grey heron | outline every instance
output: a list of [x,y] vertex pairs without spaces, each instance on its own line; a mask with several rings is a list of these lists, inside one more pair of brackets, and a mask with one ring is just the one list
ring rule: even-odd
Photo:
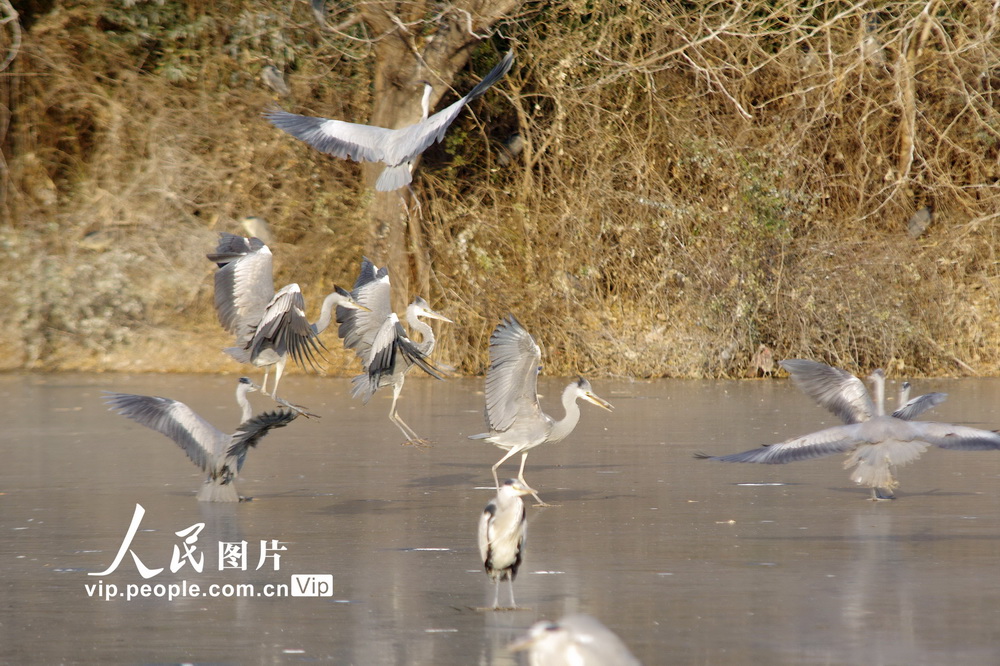
[[478,542],[480,557],[484,565],[486,573],[495,584],[493,610],[499,610],[499,589],[501,580],[506,579],[509,584],[511,609],[516,609],[513,591],[513,583],[521,563],[526,533],[526,514],[522,496],[534,492],[531,488],[514,479],[508,479],[498,490],[496,495],[486,506],[480,518],[478,529]]
[[876,391],[876,400],[872,401],[860,380],[845,371],[809,361],[782,361],[781,366],[791,372],[793,380],[805,393],[842,418],[845,424],[737,454],[714,456],[698,453],[695,457],[726,462],[747,462],[769,464],[780,464],[840,453],[849,453],[843,467],[852,470],[850,478],[857,483],[871,488],[873,500],[894,499],[892,492],[898,485],[894,469],[915,460],[930,446],[953,450],[1000,450],[1000,435],[993,431],[937,422],[917,422],[908,420],[945,399],[945,394],[933,393],[910,400],[891,415],[885,415],[882,406],[884,391],[884,373],[877,371],[871,377]]
[[242,412],[240,424],[233,434],[220,431],[183,403],[169,398],[109,392],[104,398],[111,410],[171,438],[182,448],[192,462],[208,474],[197,496],[198,501],[219,502],[236,502],[240,500],[233,481],[242,468],[249,448],[254,446],[273,428],[283,427],[296,418],[297,412],[280,410],[254,416],[246,393],[260,389],[244,376],[237,384],[236,397]]
[[[234,360],[265,368],[264,382],[260,390],[291,409],[296,407],[277,398],[277,388],[289,356],[300,365],[316,366],[315,358],[324,347],[317,337],[331,324],[334,307],[349,309],[362,309],[345,290],[338,287],[324,299],[319,319],[313,324],[306,319],[304,298],[297,282],[289,284],[274,292],[271,250],[257,237],[246,238],[222,231],[216,251],[206,256],[218,265],[215,275],[214,305],[220,322],[227,331],[236,337],[235,346],[224,349]],[[274,387],[269,395],[266,390],[268,376],[272,365],[275,369]]]
[[465,96],[439,112],[428,116],[431,85],[425,82],[422,103],[423,115],[421,121],[403,128],[391,129],[330,119],[293,114],[280,109],[268,110],[264,115],[272,124],[320,151],[344,159],[369,162],[383,162],[386,166],[374,186],[380,191],[391,191],[408,185],[412,182],[411,170],[413,161],[436,141],[441,141],[447,130],[464,106],[481,95],[509,71],[513,62],[513,51],[509,51],[493,69]]
[[378,389],[391,385],[393,392],[389,418],[407,438],[404,444],[427,444],[397,414],[397,402],[408,371],[416,365],[435,378],[442,379],[441,371],[430,363],[429,358],[435,345],[435,337],[432,327],[420,319],[424,317],[452,323],[450,319],[434,311],[422,297],[416,297],[406,309],[406,320],[411,330],[421,334],[421,343],[412,340],[391,308],[391,288],[387,267],[378,268],[365,256],[361,263],[360,272],[350,295],[360,308],[337,307],[338,336],[343,339],[345,348],[353,350],[361,361],[365,373],[353,378],[352,397],[361,397],[365,405]]
[[[537,393],[537,378],[540,367],[541,351],[533,338],[512,314],[500,322],[491,335],[489,352],[490,362],[486,375],[486,420],[490,432],[470,436],[470,439],[481,439],[508,451],[492,468],[494,482],[499,490],[497,470],[502,463],[520,452],[521,458],[518,480],[525,486],[529,486],[523,477],[524,466],[529,450],[544,443],[561,441],[573,431],[580,418],[580,410],[576,399],[582,399],[608,411],[613,411],[613,406],[595,394],[588,380],[581,377],[567,385],[561,397],[566,416],[556,421],[540,409]],[[536,493],[531,493],[539,505],[546,506]]]
[[531,626],[528,634],[509,646],[510,651],[527,651],[529,666],[641,666],[639,661],[617,635],[592,616],[581,614],[573,614],[562,618],[558,622],[540,621]]

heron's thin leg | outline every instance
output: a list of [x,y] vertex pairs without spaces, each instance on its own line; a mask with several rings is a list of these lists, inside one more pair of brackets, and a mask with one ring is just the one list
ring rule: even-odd
[[495,592],[493,608],[498,610],[499,606],[499,592],[500,582],[498,578],[495,582]]
[[[518,477],[519,482],[527,487],[531,486],[523,479],[523,471],[528,453],[526,450],[522,455],[522,457]],[[536,499],[537,506],[550,506],[549,504],[540,499],[536,492],[532,492],[532,496]]]
[[513,584],[513,579],[510,577],[508,577],[509,588],[511,604],[511,609],[516,609],[517,607],[514,597]]
[[261,387],[260,388],[260,392],[266,395],[270,395],[266,390],[266,386],[270,370],[270,366],[265,366],[265,372]]
[[275,365],[275,381],[274,386],[272,390],[271,397],[277,399],[277,389],[284,367],[286,361],[286,357],[282,357]]
[[428,444],[427,440],[420,438],[415,431],[406,424],[398,415],[396,407],[398,398],[403,384],[394,386],[392,402],[389,415],[390,420],[397,425],[406,438],[404,445],[408,444],[421,446]]
[[[501,464],[508,460],[511,457],[520,450],[515,448],[508,451],[506,455],[504,456],[492,467],[493,475],[497,491],[499,492],[500,488],[500,485],[498,481],[497,470]],[[522,470],[523,468],[523,458],[522,460]]]
[[[411,196],[411,200],[414,202],[417,214],[417,217],[422,219],[422,207],[420,201],[412,187],[412,184],[408,184],[407,187]],[[404,207],[409,215],[410,211],[410,206],[408,206],[405,198],[401,193],[400,196],[403,200]],[[411,171],[412,173],[412,166]]]

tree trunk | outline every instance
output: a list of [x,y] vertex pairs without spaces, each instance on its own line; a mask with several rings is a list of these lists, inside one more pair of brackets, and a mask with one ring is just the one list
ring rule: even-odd
[[[434,85],[430,101],[432,112],[459,70],[466,65],[473,49],[486,36],[485,32],[500,18],[522,4],[523,0],[466,0],[452,3],[442,12],[440,2],[381,2],[361,3],[359,8],[375,42],[374,107],[369,124],[390,128],[399,128],[421,120],[421,99],[425,79]],[[430,282],[430,262],[419,218],[420,212],[408,189],[389,192],[376,192],[373,185],[384,167],[381,163],[364,165],[364,183],[374,193],[369,208],[369,237],[366,244],[367,253],[377,265],[388,265],[393,283],[393,309],[400,312],[415,294],[410,293],[415,285],[426,297]]]

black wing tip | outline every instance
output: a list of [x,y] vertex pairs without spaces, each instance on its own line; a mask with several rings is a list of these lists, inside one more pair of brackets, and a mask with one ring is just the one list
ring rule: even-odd
[[511,48],[498,63],[470,92],[465,98],[470,101],[480,96],[501,78],[508,73],[511,68],[514,61],[514,52]]

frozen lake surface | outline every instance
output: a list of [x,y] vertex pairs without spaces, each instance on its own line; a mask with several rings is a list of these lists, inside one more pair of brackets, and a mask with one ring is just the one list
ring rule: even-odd
[[[692,459],[693,452],[733,453],[837,423],[784,380],[738,382],[593,380],[595,391],[616,406],[612,415],[584,403],[581,424],[565,442],[536,449],[528,457],[525,478],[553,508],[528,507],[528,546],[514,591],[521,611],[483,612],[494,591],[478,560],[475,526],[492,492],[490,467],[504,452],[466,437],[484,430],[482,379],[437,381],[414,377],[404,387],[399,414],[434,446],[426,451],[400,446],[401,436],[387,418],[389,395],[377,395],[367,407],[349,397],[347,379],[289,376],[282,381],[283,396],[323,416],[271,432],[249,456],[237,488],[254,501],[229,506],[195,501],[202,475],[167,438],[104,409],[101,390],[168,396],[183,401],[223,430],[233,430],[240,416],[233,397],[237,376],[69,375],[0,375],[5,417],[0,446],[0,663],[175,663],[520,664],[523,657],[505,649],[535,621],[588,612],[617,633],[644,664],[929,664],[1000,664],[1000,453],[931,450],[901,472],[897,501],[876,503],[849,480],[840,456],[778,466],[723,464]],[[915,392],[946,391],[950,400],[922,418],[1000,428],[1000,380],[976,380],[917,380]],[[542,407],[560,417],[561,379],[541,378]],[[138,505],[146,511],[117,570],[103,575],[119,552]],[[292,575],[306,591],[323,592],[332,575],[332,596],[262,596],[292,584]],[[220,544],[244,544],[246,571],[238,558],[219,560]],[[183,558],[186,528],[202,524],[190,558]],[[193,596],[191,586],[220,593],[252,590],[257,596]],[[252,393],[255,409],[273,409],[270,399]],[[516,457],[502,467],[501,478],[516,475]],[[134,557],[156,574],[145,580]],[[172,600],[154,593],[187,590]]]

